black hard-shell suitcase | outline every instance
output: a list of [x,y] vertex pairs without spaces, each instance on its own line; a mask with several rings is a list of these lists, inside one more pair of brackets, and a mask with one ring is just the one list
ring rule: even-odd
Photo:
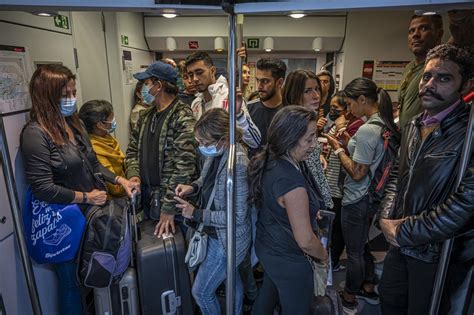
[[[325,296],[314,296],[311,305],[312,314],[323,315],[340,315],[344,314],[341,300],[337,291],[333,288],[328,286],[326,290]],[[319,232],[319,236],[325,248],[329,251],[331,239],[331,235],[334,217],[335,217],[335,213],[330,211],[320,210],[319,214],[322,218],[318,220]],[[331,272],[331,269],[328,270]]]
[[105,288],[94,289],[95,311],[95,315],[140,315],[139,309],[138,290],[136,270],[133,268],[128,268],[119,283],[112,283],[109,287]]
[[139,223],[141,237],[137,244],[136,255],[141,311],[143,315],[168,315],[175,314],[184,315],[193,314],[193,308],[191,292],[190,276],[186,265],[184,261],[186,252],[185,240],[179,227],[177,227],[175,235],[168,235],[158,238],[154,235],[155,222],[150,220]]

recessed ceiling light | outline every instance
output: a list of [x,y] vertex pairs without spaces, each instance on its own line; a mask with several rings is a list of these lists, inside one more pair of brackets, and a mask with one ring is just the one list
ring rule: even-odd
[[306,16],[306,14],[302,13],[292,13],[288,15],[291,17],[297,19],[299,19]]
[[57,13],[49,12],[33,12],[32,14],[37,16],[46,17],[50,17],[59,15]]
[[172,18],[174,18],[178,15],[174,13],[163,13],[162,15],[163,17],[171,19]]

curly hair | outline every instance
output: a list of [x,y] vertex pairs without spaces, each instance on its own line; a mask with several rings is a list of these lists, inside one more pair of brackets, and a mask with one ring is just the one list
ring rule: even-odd
[[450,60],[458,65],[460,69],[463,84],[470,79],[474,77],[474,57],[473,59],[474,52],[467,48],[463,48],[449,44],[443,44],[435,47],[430,50],[427,55],[426,63],[433,59]]

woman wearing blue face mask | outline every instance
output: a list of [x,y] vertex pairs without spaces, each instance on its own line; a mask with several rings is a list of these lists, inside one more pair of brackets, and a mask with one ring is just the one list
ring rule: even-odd
[[[76,90],[75,77],[69,69],[61,65],[45,65],[36,70],[31,79],[29,89],[32,102],[31,119],[24,128],[21,134],[20,148],[23,160],[26,177],[33,193],[37,199],[53,204],[77,204],[85,212],[89,205],[101,205],[105,203],[107,196],[102,183],[95,178],[94,173],[102,173],[105,180],[112,183],[117,183],[123,186],[129,195],[134,188],[139,190],[139,186],[122,177],[116,175],[99,164],[83,125],[76,111]],[[58,276],[59,287],[60,314],[65,315],[82,315],[82,306],[79,286],[76,279],[76,262],[72,261],[58,263],[53,265]]]
[[[97,156],[98,161],[105,167],[117,176],[125,177],[125,167],[124,163],[125,157],[124,153],[121,151],[120,146],[114,135],[117,125],[114,115],[112,104],[105,100],[92,100],[83,104],[79,112],[79,115],[84,124],[89,135],[92,146]],[[108,198],[117,197],[122,197],[126,195],[124,188],[120,185],[111,183],[107,183],[107,188]]]
[[[206,258],[200,265],[192,290],[193,295],[203,315],[221,314],[221,310],[215,293],[217,288],[226,279],[226,167],[228,158],[229,134],[228,123],[229,117],[227,112],[221,109],[211,109],[203,114],[195,127],[195,135],[199,145],[200,152],[207,157],[199,179],[189,185],[177,185],[175,193],[178,208],[182,209],[182,215],[194,222],[204,224],[204,232],[208,234],[208,245]],[[236,267],[242,262],[250,246],[251,237],[250,218],[247,203],[248,190],[247,175],[248,160],[246,151],[241,144],[236,144],[235,185],[236,189],[235,204],[236,226]],[[236,272],[237,282],[235,314],[242,314],[243,292],[242,282],[238,272]],[[200,198],[199,207],[195,207],[181,198],[194,193],[199,193]],[[237,132],[237,138],[241,138],[240,132]]]

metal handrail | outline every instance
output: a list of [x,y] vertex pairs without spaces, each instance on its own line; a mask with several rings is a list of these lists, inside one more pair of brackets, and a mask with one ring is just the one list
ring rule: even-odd
[[40,315],[42,314],[39,296],[32,266],[27,250],[26,242],[23,230],[21,210],[19,204],[15,181],[9,152],[3,118],[0,115],[0,149],[1,161],[8,198],[10,203],[15,232],[19,246],[20,254],[26,282],[29,293],[32,308],[34,315]]
[[[433,288],[432,298],[431,298],[429,314],[432,315],[437,315],[438,313],[448,268],[454,240],[453,238],[443,241],[442,250],[440,256]],[[469,163],[473,146],[474,118],[474,105],[471,105],[469,118],[460,162],[460,170],[457,176],[455,184],[455,191],[459,188]]]
[[236,75],[235,71],[236,67],[236,16],[233,10],[233,5],[229,4],[223,4],[223,9],[228,13],[229,19],[228,71],[229,77],[229,94],[228,98],[229,102],[229,152],[227,164],[226,196],[227,212],[227,263],[226,292],[226,314],[230,315],[234,314],[235,304],[236,265],[236,255],[235,212],[234,206],[235,194],[234,180],[235,174],[235,155],[236,143],[235,139],[236,125],[236,115],[235,111],[236,101]]

